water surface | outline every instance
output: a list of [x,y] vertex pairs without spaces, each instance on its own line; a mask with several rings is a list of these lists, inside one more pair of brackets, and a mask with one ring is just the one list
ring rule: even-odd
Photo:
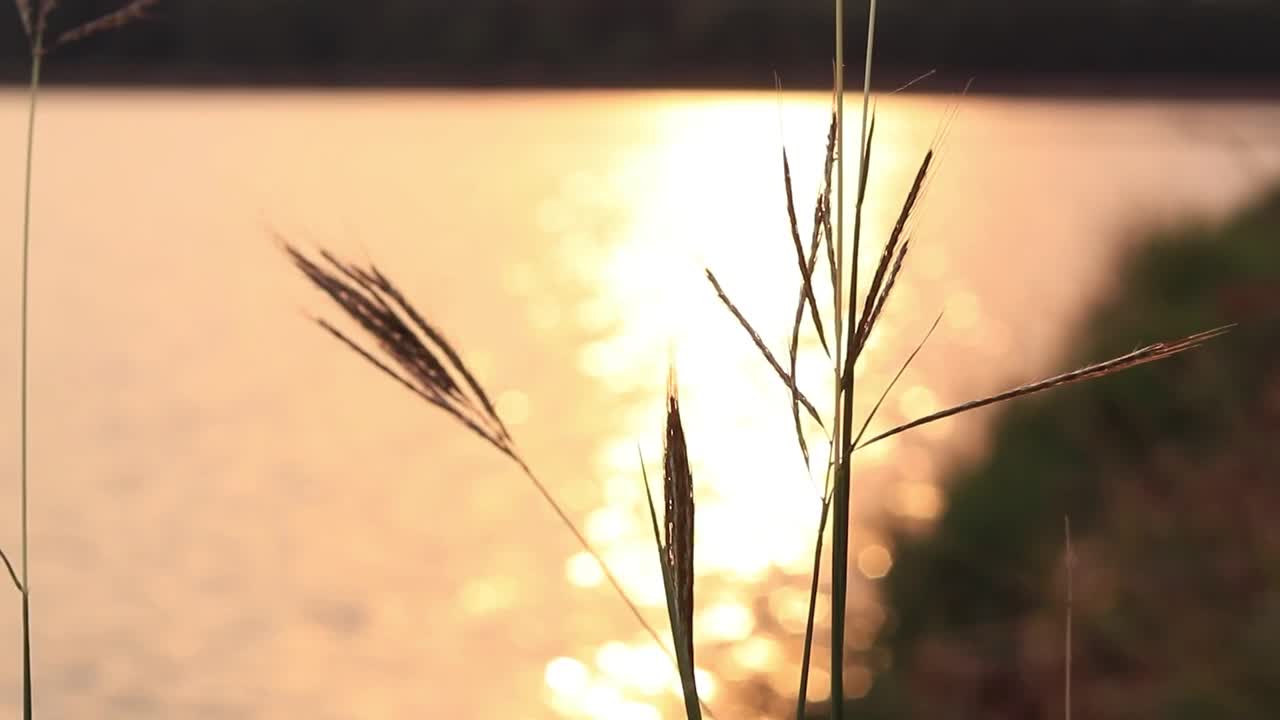
[[[455,341],[496,396],[526,456],[580,521],[657,624],[665,617],[639,482],[636,445],[658,458],[666,362],[676,357],[699,490],[700,664],[714,706],[735,717],[734,687],[750,680],[793,693],[818,494],[796,448],[786,393],[706,286],[701,269],[710,265],[779,353],[786,346],[797,278],[781,198],[779,142],[789,145],[804,225],[819,173],[828,102],[822,96],[724,93],[222,93],[54,91],[45,98],[40,125],[33,265],[32,572],[39,713],[56,718],[675,718],[668,666],[514,467],[331,342],[307,317],[330,309],[284,262],[274,234],[378,262]],[[869,210],[869,257],[877,251],[924,150],[944,135],[942,162],[914,231],[913,257],[861,379],[877,390],[944,307],[942,327],[883,412],[887,424],[1054,367],[1073,323],[1109,283],[1108,269],[1138,227],[1231,210],[1280,170],[1280,104],[1055,101],[896,96],[882,100]],[[982,420],[909,434],[868,454],[857,476],[855,558],[866,580],[855,592],[854,644],[868,642],[882,616],[873,582],[891,566],[879,527],[888,522],[926,523],[942,505],[940,472],[982,448]],[[0,284],[0,377],[15,378],[23,97],[0,94],[0,209],[12,228],[0,255],[13,280]],[[0,544],[17,553],[17,389],[0,383],[0,494]],[[19,712],[18,597],[5,593],[0,612],[0,714]],[[826,398],[823,354],[808,337],[801,366],[816,400]]]

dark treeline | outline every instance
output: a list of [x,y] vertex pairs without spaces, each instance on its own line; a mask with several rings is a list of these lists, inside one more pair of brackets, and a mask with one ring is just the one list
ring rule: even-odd
[[[831,53],[831,0],[817,0],[307,0],[164,0],[141,25],[94,39],[65,56],[52,78],[247,83],[290,80],[310,83],[384,81],[435,83],[661,84],[686,83],[770,84],[771,70],[780,69],[792,85],[827,83]],[[1039,72],[1223,74],[1261,79],[1280,70],[1280,3],[1275,0],[897,0],[881,4],[877,54],[882,67],[903,75],[937,67],[941,72],[1013,75]],[[0,67],[6,80],[18,81],[25,44],[14,11],[0,13]],[[119,5],[121,0],[66,0],[54,18],[65,27]],[[852,51],[857,51],[864,28],[865,0],[848,5]]]

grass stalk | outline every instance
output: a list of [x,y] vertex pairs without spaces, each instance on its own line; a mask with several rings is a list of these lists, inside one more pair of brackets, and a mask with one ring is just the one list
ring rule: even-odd
[[[831,647],[831,695],[832,719],[843,718],[843,670],[845,627],[845,614],[847,606],[847,596],[850,512],[851,456],[846,455],[838,462],[833,497],[834,509],[832,538]],[[845,446],[852,423],[851,412],[843,412],[840,422],[841,433],[840,437],[841,447]],[[846,398],[844,406],[850,408],[851,404]]]
[[23,587],[14,566],[1,548],[0,551],[0,561],[2,561],[15,587],[19,593],[22,593]]
[[830,495],[823,498],[821,513],[815,544],[813,569],[811,579],[810,595],[803,649],[796,715],[797,720],[804,720],[806,711],[809,674],[812,652],[812,643],[814,635],[815,619],[825,531],[832,500]]
[[34,4],[29,0],[16,0],[15,5],[30,47],[31,66],[27,122],[23,212],[20,263],[20,401],[19,405],[20,503],[20,567],[17,575],[7,557],[3,560],[22,595],[22,617],[23,719],[31,720],[33,713],[31,638],[29,498],[30,454],[30,312],[31,238],[35,139],[43,65],[47,51],[75,42],[99,33],[117,29],[144,16],[146,10],[160,0],[132,0],[118,9],[63,33],[46,46],[49,17],[57,7],[57,0],[40,0]]
[[[867,140],[870,105],[870,88],[877,3],[871,0],[869,7],[863,91],[863,106],[859,146],[859,181],[853,223],[853,242],[849,273],[848,320],[837,319],[837,327],[847,324],[845,331],[847,347],[843,363],[837,358],[835,404],[838,415],[834,436],[841,442],[836,457],[834,496],[832,559],[831,695],[833,720],[844,720],[844,661],[845,617],[847,606],[852,457],[850,452],[855,394],[854,368],[862,339],[857,329],[857,306],[861,229],[869,150]],[[844,220],[844,14],[844,0],[836,0],[836,10],[837,182],[836,258],[839,263],[846,262],[843,250]],[[836,274],[843,279],[844,273],[841,267]],[[837,297],[837,313],[842,303]]]
[[[844,106],[845,79],[844,32],[845,19],[844,0],[835,0],[835,58],[836,126],[836,201],[833,208],[835,219],[835,255],[837,266],[834,273],[837,283],[835,301],[836,349],[834,401],[836,415],[833,430],[833,443],[839,442],[843,436],[844,419],[841,413],[844,377],[842,347],[844,331],[844,219],[845,215],[844,196],[845,185]],[[835,504],[832,538],[831,649],[830,665],[832,718],[838,720],[842,717],[843,661],[844,611],[846,604],[845,572],[848,555],[848,473],[842,450],[845,446],[841,443],[837,448],[835,458],[837,470],[833,500]],[[856,287],[857,259],[855,252],[853,273],[850,282]],[[850,305],[849,316],[856,317],[856,310]],[[851,301],[857,295],[854,291],[849,294]]]
[[30,247],[32,208],[33,172],[36,123],[43,55],[42,33],[37,32],[33,37],[28,110],[21,259],[20,358],[20,531],[21,575],[23,651],[22,657],[23,677],[23,720],[32,719],[32,696],[29,555],[29,522],[28,518],[29,496],[29,369]]

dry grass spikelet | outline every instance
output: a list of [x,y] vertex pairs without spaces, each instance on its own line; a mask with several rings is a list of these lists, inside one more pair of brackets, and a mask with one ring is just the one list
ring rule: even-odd
[[1157,343],[1143,347],[1130,353],[1031,383],[1025,384],[997,394],[963,403],[895,427],[851,448],[855,450],[911,429],[983,407],[1034,394],[1065,385],[1100,378],[1150,363],[1166,359],[1198,347],[1229,332],[1233,326],[1226,326],[1183,337],[1175,341]]
[[118,29],[145,17],[147,10],[158,4],[160,0],[132,0],[118,9],[76,26],[59,34],[53,42],[46,45],[44,39],[50,15],[59,7],[59,0],[41,0],[33,7],[31,0],[14,0],[26,36],[31,44],[33,52],[42,53],[101,33]]
[[[79,41],[98,34],[118,29],[135,21],[144,18],[147,10],[157,4],[160,0],[134,0],[117,10],[80,25],[59,35],[53,46],[57,47]],[[53,5],[56,0],[51,0],[49,4]]]
[[692,622],[694,591],[694,503],[693,483],[687,447],[679,405],[677,380],[673,369],[668,378],[667,408],[664,443],[664,480],[666,540],[665,545],[666,561],[670,569],[675,596],[676,620],[680,625],[674,636],[684,644],[689,662],[693,662],[693,631]]
[[375,267],[362,268],[342,261],[326,251],[320,251],[321,262],[314,261],[286,243],[285,250],[297,268],[318,288],[328,295],[374,341],[381,352],[379,356],[327,321],[317,318],[316,323],[400,384],[431,404],[443,410],[505,454],[514,457],[515,449],[511,436],[485,391],[442,333],[424,319],[385,276]]

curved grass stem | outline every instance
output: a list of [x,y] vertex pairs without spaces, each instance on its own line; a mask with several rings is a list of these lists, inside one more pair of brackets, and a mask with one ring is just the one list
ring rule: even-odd
[[32,694],[30,644],[28,483],[29,469],[29,385],[30,231],[31,227],[34,143],[43,52],[41,35],[37,33],[33,39],[31,80],[29,94],[21,260],[20,361],[20,491],[21,574],[23,641],[23,720],[30,720],[32,716]]

